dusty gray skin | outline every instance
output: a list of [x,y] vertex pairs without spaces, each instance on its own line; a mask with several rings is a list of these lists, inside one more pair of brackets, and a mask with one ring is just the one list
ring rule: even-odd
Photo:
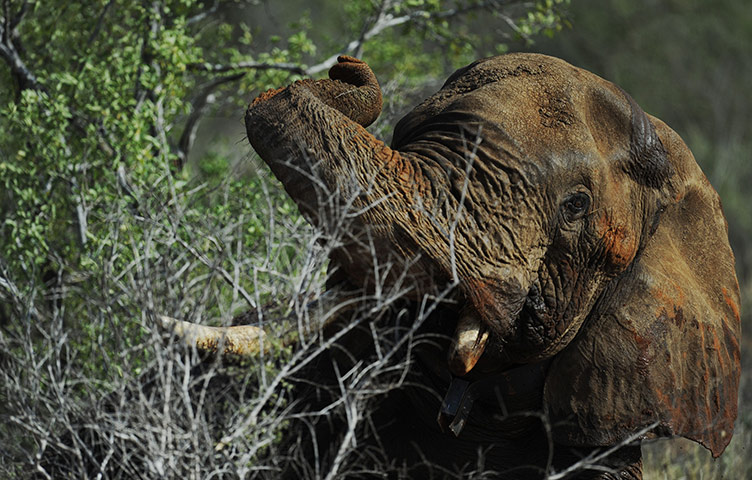
[[[245,119],[250,142],[306,216],[325,231],[337,206],[350,205],[359,213],[352,227],[353,241],[332,255],[340,279],[365,290],[373,288],[372,253],[360,249],[357,239],[371,238],[379,260],[420,258],[410,266],[414,299],[456,278],[462,307],[454,342],[434,358],[451,358],[443,369],[477,382],[490,377],[512,393],[517,379],[502,376],[525,365],[541,365],[539,382],[533,382],[521,407],[544,408],[558,425],[553,434],[556,444],[589,447],[614,445],[649,425],[658,425],[643,437],[681,435],[697,441],[718,457],[730,440],[736,415],[739,372],[739,291],[720,201],[680,137],[661,121],[644,113],[624,91],[599,77],[554,58],[531,54],[514,54],[479,60],[450,76],[443,88],[397,123],[391,148],[364,130],[381,112],[381,94],[375,76],[364,62],[343,56],[325,81],[308,80],[262,94],[248,108]],[[477,412],[457,439],[447,435],[426,441],[437,462],[456,465],[473,461],[473,446],[504,443],[504,422],[477,439],[472,431],[484,422]],[[625,455],[624,478],[640,478],[639,448]],[[324,203],[313,177],[332,193]],[[495,466],[502,468],[515,459],[499,454]],[[406,428],[390,434],[395,437],[412,435]],[[427,408],[420,400],[413,399],[413,410]]]

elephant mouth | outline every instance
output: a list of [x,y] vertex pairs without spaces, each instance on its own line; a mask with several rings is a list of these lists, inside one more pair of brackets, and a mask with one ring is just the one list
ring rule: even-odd
[[[485,391],[497,388],[501,378],[506,381],[510,366],[517,364],[517,369],[523,368],[526,375],[531,364],[536,369],[543,368],[537,363],[527,364],[519,358],[513,359],[514,354],[503,347],[504,340],[510,340],[486,323],[474,308],[468,306],[459,318],[450,350],[448,364],[452,379],[441,405],[437,419],[440,429],[445,432],[451,431],[455,436],[459,435],[468,419],[474,400]],[[509,317],[510,328],[501,330],[508,332],[512,337],[516,337],[518,328],[522,325],[531,325],[545,313],[545,303],[536,280],[523,297],[512,304],[516,306]],[[477,375],[468,375],[483,358]],[[483,356],[488,348],[490,353]]]
[[[456,377],[463,377],[469,374],[482,358],[487,348],[491,343],[495,345],[491,350],[504,350],[503,345],[509,339],[500,337],[497,330],[488,325],[473,308],[467,308],[458,321],[449,353],[448,364],[450,372]],[[513,302],[517,306],[509,317],[510,328],[505,329],[511,336],[515,336],[515,331],[522,325],[532,326],[538,324],[537,320],[544,316],[546,307],[537,281],[533,283],[521,301]],[[504,367],[509,362],[501,361],[501,357],[507,357],[508,352],[496,352],[492,355],[498,362],[484,361],[484,364],[493,363],[500,363],[493,370]],[[513,364],[515,359],[508,358]]]

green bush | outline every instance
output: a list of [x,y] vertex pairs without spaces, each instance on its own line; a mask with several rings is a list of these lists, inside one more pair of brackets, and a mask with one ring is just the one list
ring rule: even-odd
[[[220,2],[190,0],[69,2],[7,0],[0,10],[0,231],[0,438],[15,440],[0,447],[0,476],[7,478],[189,478],[270,476],[283,457],[272,454],[286,425],[290,376],[309,360],[279,342],[253,363],[235,367],[203,359],[156,326],[160,314],[203,323],[226,324],[242,313],[280,338],[294,337],[308,301],[322,291],[327,251],[273,179],[250,155],[240,126],[244,105],[259,92],[307,76],[322,76],[340,52],[367,56],[379,73],[417,91],[472,58],[486,53],[481,44],[496,34],[478,35],[467,25],[492,18],[498,30],[529,35],[556,30],[564,2],[423,1],[320,3],[312,8],[307,2]],[[236,121],[233,133],[217,132],[210,119],[228,112]],[[393,98],[387,106],[387,117],[405,107]],[[520,26],[512,28],[500,15],[515,19]],[[311,11],[299,19],[304,6]]]

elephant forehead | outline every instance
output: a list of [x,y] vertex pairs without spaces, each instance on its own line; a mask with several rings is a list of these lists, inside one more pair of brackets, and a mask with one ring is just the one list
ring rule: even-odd
[[533,54],[512,54],[480,60],[454,73],[439,91],[424,101],[398,123],[393,144],[397,147],[408,142],[416,131],[421,131],[421,126],[443,112],[456,111],[472,111],[483,122],[499,122],[501,113],[511,110],[528,130],[532,124],[552,127],[572,125],[578,116],[569,97],[571,92],[578,93],[582,88],[582,84],[604,82],[596,76],[551,57]]
[[[590,123],[592,119],[589,114],[587,92],[583,92],[584,87],[575,81],[564,82],[546,77],[531,77],[491,83],[468,93],[456,96],[447,106],[445,112],[474,113],[478,118],[481,128],[488,130],[502,130],[507,137],[514,139],[520,148],[526,151],[555,151],[568,152],[581,150],[585,151],[596,150]],[[626,147],[628,139],[625,135],[622,142]]]
[[621,177],[620,163],[629,158],[631,109],[623,93],[617,87],[595,75],[550,57],[532,54],[515,54],[482,60],[456,72],[439,92],[425,101],[398,123],[392,145],[399,150],[416,151],[416,145],[420,147],[420,153],[432,157],[438,154],[450,159],[454,154],[462,167],[470,149],[480,160],[488,172],[506,171],[511,168],[525,174],[533,185],[550,185],[552,178],[558,178],[567,185],[572,181],[605,178],[614,175]]
[[535,54],[510,54],[479,60],[457,71],[447,80],[437,96],[438,101],[441,97],[467,93],[490,84],[512,82],[522,79],[546,79],[550,82],[562,82],[584,74],[588,73],[557,58]]
[[[533,185],[550,184],[555,177],[567,182],[573,177],[585,179],[597,179],[612,169],[607,167],[608,157],[604,156],[592,129],[588,126],[587,117],[569,95],[559,95],[549,90],[540,90],[536,84],[514,85],[496,83],[479,89],[454,100],[441,115],[435,117],[436,123],[428,121],[434,128],[428,126],[422,139],[433,138],[461,154],[470,145],[490,169],[497,164],[500,169],[517,168],[520,172],[524,172]],[[624,155],[628,155],[628,138],[626,134],[622,139],[609,139],[620,144],[619,151]],[[439,129],[454,128],[458,133],[453,135],[445,130],[439,133]],[[461,123],[452,127],[448,119],[458,119]]]

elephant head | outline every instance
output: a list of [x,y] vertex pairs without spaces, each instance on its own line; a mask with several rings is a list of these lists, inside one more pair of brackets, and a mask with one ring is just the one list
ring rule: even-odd
[[330,229],[333,209],[348,205],[353,213],[352,242],[335,251],[332,260],[347,281],[367,289],[375,283],[373,253],[357,251],[366,237],[378,258],[406,259],[417,297],[439,284],[455,281],[462,306],[448,367],[456,377],[479,378],[519,365],[548,361],[542,395],[550,415],[561,421],[553,436],[557,442],[574,445],[612,445],[653,424],[648,435],[682,435],[702,444],[718,457],[730,440],[736,415],[739,374],[739,293],[720,200],[679,136],[659,120],[645,113],[628,94],[613,84],[555,58],[534,54],[513,54],[479,60],[453,74],[438,92],[423,102],[397,124],[390,148],[364,129],[381,113],[381,94],[375,76],[363,61],[341,56],[326,80],[306,80],[262,94],[249,105],[245,119],[249,141],[302,211],[318,228]]

